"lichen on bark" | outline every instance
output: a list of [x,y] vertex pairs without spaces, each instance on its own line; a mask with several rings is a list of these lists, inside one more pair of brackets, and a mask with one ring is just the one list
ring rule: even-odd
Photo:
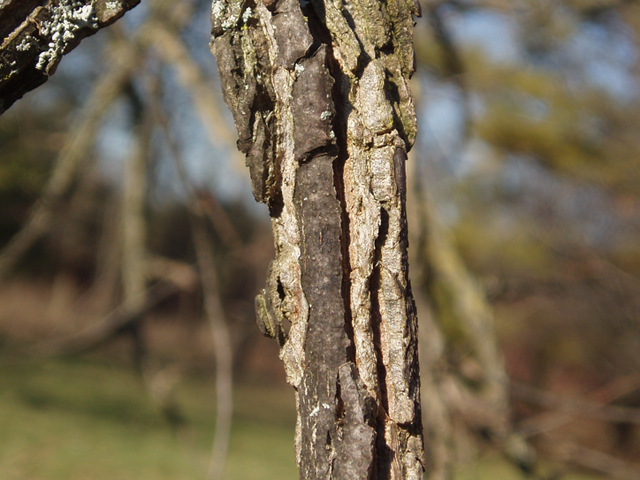
[[295,444],[302,479],[417,479],[423,477],[423,460],[416,336],[416,316],[408,278],[404,164],[417,132],[408,81],[413,71],[412,37],[414,4],[403,0],[356,0],[299,2],[295,0],[215,0],[212,9],[212,50],[217,59],[224,97],[233,115],[239,135],[238,148],[246,154],[255,199],[270,206],[276,251],[265,288],[256,300],[258,322],[262,332],[277,339],[288,380],[296,390],[298,417]]
[[140,0],[6,0],[0,4],[0,115],[26,93],[44,83],[55,71],[62,57],[78,45],[82,39],[111,24],[140,2]]

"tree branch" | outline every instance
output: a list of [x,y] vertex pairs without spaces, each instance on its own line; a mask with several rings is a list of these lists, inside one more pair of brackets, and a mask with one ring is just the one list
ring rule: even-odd
[[[512,384],[512,394],[521,399],[548,408],[553,408],[561,410],[562,414],[574,417],[584,417],[613,422],[622,422],[640,425],[640,409],[620,406],[610,406],[592,400],[564,398],[549,392],[525,384]],[[554,418],[537,426],[533,425],[523,429],[523,434],[528,436],[537,434],[560,426],[564,419]],[[630,391],[637,389],[639,384],[635,383]]]
[[162,281],[150,287],[136,296],[130,298],[107,315],[95,323],[69,338],[52,341],[43,346],[34,348],[34,354],[44,356],[65,355],[82,353],[108,341],[147,311],[178,291],[179,287],[174,283]]
[[183,158],[170,130],[166,114],[162,109],[156,92],[154,92],[152,109],[156,119],[163,131],[165,140],[171,150],[173,163],[179,180],[187,195],[190,224],[204,296],[205,311],[210,325],[216,361],[216,380],[217,412],[210,468],[208,476],[209,480],[221,480],[224,475],[233,410],[233,354],[230,334],[220,296],[214,258],[211,250],[213,243],[207,231],[205,208],[188,179]]
[[78,45],[82,39],[113,23],[141,1],[139,0],[3,0],[0,4],[0,66],[0,115],[26,93],[44,83],[55,71],[62,57]]

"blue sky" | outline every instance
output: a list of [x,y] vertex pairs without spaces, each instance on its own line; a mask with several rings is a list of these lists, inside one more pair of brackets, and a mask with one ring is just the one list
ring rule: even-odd
[[[546,68],[556,69],[578,88],[582,85],[599,86],[621,101],[628,101],[638,96],[638,86],[634,70],[638,55],[633,36],[620,19],[612,18],[607,23],[577,22],[559,47],[543,63]],[[463,177],[473,172],[477,165],[491,158],[491,151],[480,140],[474,140],[461,149],[460,136],[464,118],[464,107],[459,90],[450,82],[441,82],[420,71],[418,75],[424,100],[418,113],[420,129],[417,148],[429,151],[443,163],[441,167],[450,175]],[[171,72],[165,74],[166,83],[171,88],[167,103],[191,177],[197,184],[211,186],[224,201],[244,201],[255,208],[247,173],[228,162],[229,150],[213,148],[192,106],[190,94],[179,88]],[[500,13],[478,10],[461,13],[450,10],[443,17],[456,43],[462,48],[480,48],[491,62],[525,66],[529,60],[522,44],[520,26],[512,16]],[[120,102],[108,115],[100,135],[97,147],[105,172],[115,180],[121,175],[121,166],[131,142],[126,109]],[[55,79],[97,78],[101,68],[96,61],[108,36],[107,32],[101,32],[64,58]],[[208,13],[197,16],[184,42],[193,47],[194,56],[208,73],[215,74],[215,62],[208,48],[210,30]],[[162,190],[180,195],[168,159],[164,158],[158,177]],[[34,95],[44,104],[56,99],[55,81]],[[134,29],[145,11],[138,8],[126,16],[126,26]],[[80,81],[76,89],[79,97],[86,97],[91,89],[89,82]],[[471,113],[483,108],[482,99],[471,95]],[[219,90],[217,82],[212,79],[212,89]],[[264,208],[257,207],[257,211],[266,214]],[[231,123],[230,114],[225,109],[225,114]]]

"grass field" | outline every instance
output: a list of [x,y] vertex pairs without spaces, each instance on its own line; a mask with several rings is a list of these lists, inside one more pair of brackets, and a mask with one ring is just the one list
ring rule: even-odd
[[[137,377],[130,370],[105,364],[74,361],[4,365],[0,366],[0,477],[4,480],[134,480],[203,480],[206,476],[212,439],[214,412],[214,390],[211,380],[192,378],[179,386],[179,401],[188,420],[189,428],[175,435],[150,400]],[[235,412],[227,472],[230,479],[265,480],[297,477],[293,454],[292,440],[295,423],[295,409],[290,388],[282,388],[240,385],[236,391]]]
[[[41,363],[0,363],[0,479],[8,480],[205,480],[212,439],[214,412],[214,389],[212,379],[192,377],[179,385],[178,400],[188,420],[188,428],[175,434],[151,401],[135,374],[129,369],[98,362],[72,360]],[[292,444],[295,420],[295,411],[292,392],[286,385],[281,387],[241,384],[236,387],[234,419],[226,477],[230,480],[269,480],[294,479],[298,477],[294,462]],[[461,467],[457,480],[520,480],[525,478],[516,468],[492,456],[479,464]],[[594,478],[577,475],[562,477],[566,480]]]

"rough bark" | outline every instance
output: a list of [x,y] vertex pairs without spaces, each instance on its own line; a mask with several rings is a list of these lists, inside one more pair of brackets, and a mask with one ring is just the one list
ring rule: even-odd
[[408,278],[405,200],[405,162],[416,133],[414,109],[407,82],[413,71],[412,14],[419,13],[412,2],[357,0],[337,2],[281,0],[215,0],[212,11],[212,50],[217,59],[223,92],[239,133],[238,148],[246,154],[255,198],[270,207],[276,251],[264,291],[255,299],[260,330],[278,341],[288,380],[296,390],[298,417],[295,442],[298,465],[302,479],[421,479],[423,464],[415,310]]
[[44,83],[55,71],[63,55],[75,48],[82,39],[113,23],[141,1],[139,0],[0,0],[0,115],[26,93]]

